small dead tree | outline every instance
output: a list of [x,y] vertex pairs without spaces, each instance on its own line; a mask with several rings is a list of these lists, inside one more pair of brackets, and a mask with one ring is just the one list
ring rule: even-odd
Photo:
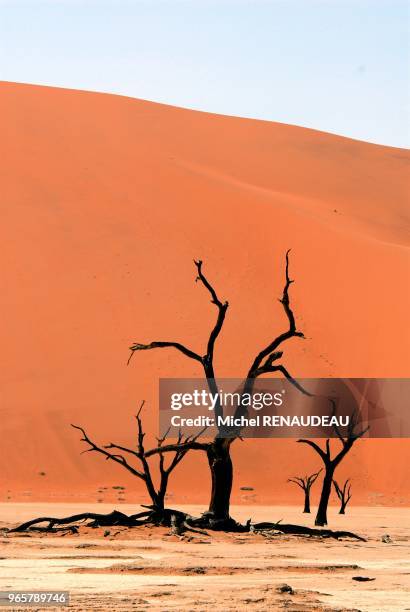
[[[205,430],[200,431],[196,436],[185,437],[179,432],[172,459],[166,464],[162,447],[166,436],[157,439],[157,445],[154,450],[159,457],[158,463],[159,471],[159,485],[155,485],[147,455],[152,453],[152,449],[146,450],[144,444],[145,434],[143,430],[141,415],[144,404],[143,401],[136,416],[137,430],[137,443],[135,448],[130,448],[114,443],[110,443],[101,447],[91,440],[83,427],[76,425],[71,426],[80,431],[82,435],[81,441],[85,442],[89,447],[82,452],[96,452],[104,456],[106,460],[110,460],[118,464],[135,476],[143,481],[152,503],[148,505],[141,505],[148,510],[128,516],[116,510],[108,514],[91,513],[87,512],[63,518],[49,517],[41,517],[33,519],[9,531],[18,532],[34,529],[41,531],[70,531],[74,533],[78,530],[77,524],[89,520],[88,527],[117,526],[133,527],[148,523],[156,525],[172,526],[181,534],[185,531],[199,532],[193,526],[188,524],[189,516],[185,513],[177,510],[165,508],[165,500],[170,475],[185,456],[190,449],[195,447],[196,440]],[[44,523],[48,523],[46,527],[38,526]]]
[[291,482],[299,486],[304,492],[304,508],[303,513],[310,513],[310,491],[312,486],[317,479],[322,469],[317,472],[309,476],[299,477],[293,477],[288,479],[288,482]]
[[[113,443],[103,446],[99,446],[90,439],[82,426],[71,425],[82,433],[81,441],[85,442],[90,447],[82,452],[98,452],[106,458],[120,465],[130,473],[143,481],[152,503],[149,507],[152,511],[151,518],[156,517],[160,521],[165,509],[165,499],[170,475],[182,460],[203,431],[192,437],[183,437],[180,431],[175,448],[173,457],[166,466],[164,455],[161,451],[166,435],[161,438],[157,438],[157,445],[155,449],[159,457],[158,465],[159,469],[159,485],[155,486],[149,463],[146,456],[150,449],[146,450],[144,446],[145,435],[140,414],[145,403],[143,401],[136,416],[137,430],[137,441],[136,448],[130,448]],[[130,459],[125,457],[124,452],[134,461],[130,464]],[[136,468],[135,461],[140,465]],[[116,451],[121,451],[119,455]]]
[[341,488],[335,479],[333,480],[333,484],[337,495],[341,503],[341,508],[340,506],[339,514],[345,514],[345,509],[351,498],[351,488],[350,479],[347,479]]
[[[230,451],[231,444],[240,436],[240,430],[226,430],[220,427],[217,436],[209,443],[194,442],[189,445],[192,449],[206,451],[211,475],[212,486],[209,509],[206,514],[212,527],[216,523],[227,528],[233,524],[229,514],[233,477],[233,469]],[[285,282],[282,296],[280,300],[288,322],[288,328],[273,339],[255,357],[247,373],[243,389],[242,396],[253,392],[255,380],[264,374],[279,373],[292,383],[301,392],[310,395],[291,375],[282,363],[278,363],[284,353],[278,348],[292,338],[304,338],[304,334],[297,330],[295,317],[290,305],[289,288],[294,281],[289,277],[289,251],[286,251]],[[222,329],[228,307],[228,302],[220,300],[215,290],[202,271],[202,261],[194,261],[197,272],[196,281],[200,282],[211,296],[211,303],[217,307],[217,319],[210,333],[205,354],[201,355],[179,342],[171,341],[154,341],[146,344],[134,343],[130,348],[131,352],[128,363],[136,352],[160,348],[172,348],[200,364],[206,377],[209,390],[214,396],[219,397],[214,367],[214,354],[215,344]],[[216,423],[224,416],[223,407],[218,399],[214,409]],[[153,448],[146,456],[160,452],[175,451],[176,444],[162,446],[161,451]],[[246,416],[248,409],[240,402],[235,413],[235,418]]]
[[[324,475],[320,500],[314,525],[321,526],[327,525],[327,510],[334,474],[337,467],[350,450],[356,441],[364,435],[368,430],[369,426],[362,429],[359,428],[359,416],[357,410],[354,410],[352,414],[349,418],[349,423],[347,429],[346,436],[343,436],[338,426],[334,426],[337,436],[342,445],[341,449],[337,454],[332,457],[329,438],[326,441],[324,450],[315,442],[309,439],[301,439],[297,442],[306,444],[310,446],[318,453],[324,464],[325,473]],[[332,416],[336,415],[336,406],[334,401],[330,400],[333,407]]]

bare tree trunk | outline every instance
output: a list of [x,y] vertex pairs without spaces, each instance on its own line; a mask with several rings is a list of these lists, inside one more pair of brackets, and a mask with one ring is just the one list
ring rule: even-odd
[[326,465],[326,470],[323,482],[322,490],[319,504],[315,522],[315,526],[322,526],[327,525],[327,510],[331,489],[333,477],[334,470],[332,465]]
[[303,513],[310,513],[310,491],[308,490],[305,491],[305,495],[304,508]]
[[212,485],[211,498],[209,508],[209,513],[213,519],[220,520],[224,520],[229,519],[230,498],[232,489],[233,473],[232,461],[230,455],[230,442],[222,438],[217,438],[209,447],[207,454],[212,480]]
[[155,510],[162,511],[164,510],[165,506],[165,493],[161,493],[159,494],[158,494],[154,503],[154,506]]

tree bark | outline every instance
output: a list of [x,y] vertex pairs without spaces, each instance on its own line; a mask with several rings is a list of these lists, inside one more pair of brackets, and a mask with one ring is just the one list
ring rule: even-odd
[[310,492],[306,490],[305,491],[305,497],[304,508],[303,513],[310,513]]
[[161,512],[162,511],[165,509],[165,493],[163,494],[158,494],[153,504],[153,508]]
[[232,489],[233,473],[232,461],[230,455],[230,440],[220,438],[216,438],[207,451],[208,460],[212,479],[212,484],[211,497],[208,514],[215,520],[224,520],[229,519],[230,498]]
[[326,465],[326,469],[325,476],[323,482],[322,490],[319,504],[315,522],[315,526],[322,526],[327,525],[327,509],[330,496],[334,470],[331,465]]

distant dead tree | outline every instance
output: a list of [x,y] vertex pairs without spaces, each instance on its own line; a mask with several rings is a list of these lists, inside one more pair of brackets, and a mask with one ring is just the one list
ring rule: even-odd
[[345,514],[345,509],[351,498],[351,488],[350,479],[347,479],[341,488],[335,479],[333,480],[333,484],[337,495],[341,503],[339,514]]
[[322,469],[317,472],[309,476],[299,477],[296,476],[288,479],[288,481],[297,485],[304,491],[304,508],[303,513],[310,513],[310,491],[312,486],[317,479]]
[[[234,523],[230,517],[229,513],[233,476],[233,468],[230,453],[231,444],[240,436],[240,430],[225,429],[220,427],[217,436],[210,442],[184,442],[186,447],[206,452],[212,480],[211,500],[206,515],[211,525],[218,524],[227,528]],[[297,330],[295,318],[290,305],[289,288],[294,281],[289,278],[289,250],[286,254],[285,283],[281,301],[288,323],[288,328],[269,343],[255,357],[247,373],[243,388],[242,394],[252,394],[255,380],[264,374],[277,373],[282,375],[304,394],[310,395],[291,375],[282,363],[278,363],[284,353],[278,349],[283,343],[295,337],[304,339],[304,334]],[[202,261],[194,261],[197,272],[196,280],[202,284],[211,296],[211,302],[217,307],[217,319],[210,333],[205,354],[203,355],[176,341],[153,341],[147,344],[135,343],[130,347],[131,353],[128,363],[136,352],[160,348],[173,348],[188,358],[199,363],[205,375],[210,392],[218,397],[218,390],[214,368],[214,351],[216,341],[222,329],[228,307],[228,302],[220,300],[215,290],[202,271]],[[146,454],[147,457],[153,454],[175,451],[178,445],[162,445],[161,450],[153,449]],[[216,422],[225,415],[219,399],[214,409]],[[240,402],[235,413],[236,418],[245,416],[249,409]]]
[[[310,446],[318,453],[324,464],[325,471],[319,505],[314,525],[321,526],[327,525],[327,509],[335,470],[340,463],[350,450],[356,441],[364,435],[368,430],[369,426],[362,429],[359,428],[359,416],[356,408],[349,418],[349,423],[347,429],[346,436],[343,436],[338,426],[334,427],[338,438],[342,444],[341,450],[332,458],[330,444],[330,440],[326,439],[325,449],[322,449],[315,441],[308,439],[301,439],[297,442],[306,444]],[[334,401],[330,400],[333,407],[332,415],[336,415],[336,405]]]

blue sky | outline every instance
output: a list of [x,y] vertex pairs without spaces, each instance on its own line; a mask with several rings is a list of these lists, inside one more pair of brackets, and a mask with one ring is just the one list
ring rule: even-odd
[[213,112],[272,120],[315,128],[372,142],[403,147],[409,144],[408,110],[409,98],[409,3],[403,0],[28,0],[0,0],[0,80],[35,83],[116,93]]

